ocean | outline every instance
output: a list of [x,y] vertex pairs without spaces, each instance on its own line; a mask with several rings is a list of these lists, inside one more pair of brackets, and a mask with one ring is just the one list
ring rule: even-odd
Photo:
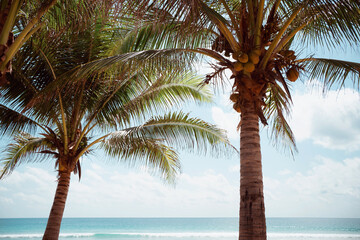
[[[80,240],[96,239],[143,240],[175,240],[179,239],[190,240],[196,239],[223,240],[237,240],[238,218],[64,218],[62,224],[60,238],[68,240],[75,239]],[[267,226],[268,240],[324,240],[328,239],[333,240],[351,240],[360,239],[360,219],[330,218],[267,218]],[[11,218],[9,219],[0,219],[0,239],[35,239],[41,239],[43,233],[46,225],[47,219],[43,218]]]

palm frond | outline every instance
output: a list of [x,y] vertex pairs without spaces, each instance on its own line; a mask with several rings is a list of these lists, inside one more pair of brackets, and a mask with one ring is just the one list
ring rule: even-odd
[[[95,60],[87,63],[81,64],[57,77],[57,79],[46,86],[39,94],[45,95],[49,95],[49,93],[53,92],[60,86],[66,86],[66,84],[70,82],[75,83],[84,79],[87,79],[92,76],[97,76],[101,77],[104,72],[105,71],[111,72],[108,74],[118,74],[118,71],[119,67],[126,68],[130,71],[135,71],[142,68],[149,68],[154,70],[158,68],[161,69],[166,69],[170,65],[175,68],[178,66],[184,68],[184,62],[190,65],[194,62],[186,60],[190,60],[188,53],[186,54],[183,49],[165,49],[161,50],[147,50],[122,54],[105,58]],[[112,70],[111,68],[116,68]]]
[[154,171],[159,170],[162,177],[171,183],[174,182],[176,176],[180,170],[180,164],[177,153],[170,147],[163,144],[161,140],[155,139],[134,138],[134,137],[128,138],[128,131],[119,131],[121,132],[112,133],[107,139],[102,142],[101,147],[105,150],[108,155],[121,161],[127,162],[133,166],[137,165],[146,166],[150,166]]
[[335,85],[341,88],[345,87],[347,81],[352,82],[353,86],[360,90],[360,63],[338,60],[334,59],[314,58],[306,58],[308,59],[298,60],[303,62],[308,70],[310,79],[314,79],[324,82],[324,89],[329,89]]
[[270,127],[271,134],[271,138],[275,146],[279,144],[285,149],[289,149],[291,154],[298,151],[297,149],[294,135],[285,117],[290,115],[291,100],[289,97],[287,92],[283,90],[280,86],[275,83],[270,85],[267,93],[268,95],[264,112],[266,118],[270,120],[271,128]]
[[6,156],[0,161],[3,166],[1,172],[0,179],[9,174],[14,170],[14,168],[23,163],[30,162],[42,161],[49,157],[49,154],[34,154],[39,153],[43,150],[47,150],[51,148],[51,143],[45,138],[38,138],[34,137],[27,133],[22,132],[14,136],[14,143],[8,144],[5,150]]
[[19,131],[27,131],[32,132],[36,130],[40,125],[39,123],[28,117],[2,104],[0,104],[0,135],[8,134],[11,135]]
[[201,8],[200,8],[203,13],[207,15],[210,20],[216,25],[219,30],[224,36],[229,43],[231,47],[235,52],[239,52],[240,51],[240,47],[231,30],[229,30],[228,26],[229,24],[223,16],[215,11],[215,10],[211,8],[206,4],[199,0],[200,4]]
[[[174,70],[165,72],[153,72],[147,71],[137,75],[136,78],[129,80],[129,83],[124,88],[118,89],[116,93],[111,93],[111,97],[103,107],[94,111],[97,115],[97,123],[101,126],[107,127],[104,124],[112,124],[115,119],[119,127],[129,124],[130,120],[143,119],[154,112],[161,112],[166,111],[171,107],[175,106],[180,107],[185,101],[194,101],[198,103],[211,101],[212,95],[208,86],[199,87],[202,81],[200,77],[191,72]],[[104,94],[98,102],[102,103],[107,95]]]
[[140,25],[132,29],[127,32],[120,38],[114,43],[114,48],[112,48],[109,55],[123,54],[129,52],[134,52],[152,49],[158,49],[195,48],[206,43],[203,43],[209,39],[205,37],[207,30],[205,29],[197,31],[190,39],[184,34],[180,36],[178,32],[180,31],[181,22],[178,22],[171,20],[159,22],[154,22],[147,20],[143,20]]
[[303,10],[302,14],[299,18],[299,21],[303,22],[309,20],[312,22],[305,28],[303,30],[299,38],[304,42],[319,44],[327,46],[329,48],[343,44],[349,44],[356,46],[360,39],[360,20],[359,16],[360,2],[356,0],[311,0]]
[[191,118],[189,115],[182,112],[176,112],[170,113],[161,116],[154,117],[138,127],[131,128],[129,133],[133,136],[140,137],[145,139],[150,138],[161,139],[168,144],[172,146],[176,146],[180,149],[184,149],[206,154],[210,151],[218,154],[226,152],[225,150],[232,147],[224,131],[218,128],[217,127],[197,118]]

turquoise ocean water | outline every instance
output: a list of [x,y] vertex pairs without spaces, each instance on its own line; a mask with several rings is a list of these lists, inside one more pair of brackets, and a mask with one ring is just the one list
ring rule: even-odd
[[[75,239],[88,240],[92,239],[147,240],[175,240],[179,239],[190,240],[196,239],[223,240],[237,240],[237,234],[238,222],[237,218],[64,218],[62,224],[60,238],[68,240]],[[360,219],[341,219],[319,218],[268,218],[267,223],[268,240],[324,240],[328,239],[333,240],[351,240],[360,239]],[[0,240],[5,239],[40,239],[45,228],[47,219],[37,218],[30,219],[0,219]]]

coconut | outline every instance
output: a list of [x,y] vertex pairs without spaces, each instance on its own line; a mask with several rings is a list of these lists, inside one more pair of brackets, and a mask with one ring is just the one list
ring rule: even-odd
[[259,63],[259,55],[255,54],[257,53],[252,52],[249,54],[249,58],[251,62],[255,64]]
[[232,102],[236,102],[238,99],[240,95],[239,93],[233,93],[230,95],[230,99]]
[[235,62],[234,65],[234,70],[239,72],[240,71],[244,69],[244,65],[240,62]]
[[238,58],[238,61],[242,63],[247,63],[249,59],[248,55],[245,53],[241,54]]
[[250,62],[248,62],[244,64],[244,69],[245,71],[250,73],[254,71],[255,70],[255,66],[254,63]]
[[289,69],[286,73],[287,78],[292,82],[294,82],[298,79],[299,75],[299,73],[296,69],[292,67],[292,68]]

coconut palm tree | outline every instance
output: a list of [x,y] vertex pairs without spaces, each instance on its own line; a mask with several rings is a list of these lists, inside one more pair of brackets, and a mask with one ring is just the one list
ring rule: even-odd
[[145,9],[156,13],[161,22],[170,22],[177,25],[178,37],[190,38],[194,35],[202,34],[207,43],[201,47],[184,46],[183,51],[199,53],[213,59],[214,72],[206,77],[204,84],[221,78],[226,70],[233,72],[230,78],[232,89],[230,97],[234,110],[240,114],[241,120],[238,127],[240,131],[240,204],[239,239],[266,239],[266,228],[259,128],[259,120],[264,125],[272,124],[273,136],[275,140],[282,141],[290,147],[291,152],[296,151],[294,136],[285,118],[291,105],[290,86],[300,76],[322,80],[326,89],[335,86],[343,86],[346,81],[353,81],[354,85],[359,82],[360,63],[331,59],[317,58],[313,55],[300,57],[300,52],[309,46],[335,48],[344,45],[357,46],[360,39],[360,2],[356,0],[224,0],[217,1],[207,0],[183,0],[149,1],[136,1],[139,15]]
[[[89,28],[81,29],[65,29],[61,32],[50,30],[37,32],[23,47],[15,58],[13,64],[14,70],[12,75],[8,75],[10,83],[1,89],[0,120],[0,133],[14,135],[14,140],[6,147],[6,157],[0,161],[3,165],[0,178],[9,174],[19,165],[27,162],[46,161],[53,161],[58,174],[58,184],[43,239],[58,239],[60,227],[72,173],[81,175],[81,158],[85,161],[85,156],[96,147],[104,149],[107,155],[120,161],[152,167],[171,183],[181,167],[176,148],[195,150],[205,153],[210,149],[218,152],[229,145],[223,131],[214,126],[180,111],[169,111],[172,107],[182,105],[187,99],[199,102],[210,101],[210,89],[197,87],[202,79],[187,71],[181,70],[176,66],[186,67],[178,57],[172,63],[173,57],[166,58],[163,50],[161,59],[157,59],[153,51],[127,52],[131,50],[138,50],[150,45],[145,43],[135,48],[133,44],[139,36],[138,29],[102,19],[94,18],[93,24]],[[139,62],[144,58],[153,60],[149,64],[145,61]]]

